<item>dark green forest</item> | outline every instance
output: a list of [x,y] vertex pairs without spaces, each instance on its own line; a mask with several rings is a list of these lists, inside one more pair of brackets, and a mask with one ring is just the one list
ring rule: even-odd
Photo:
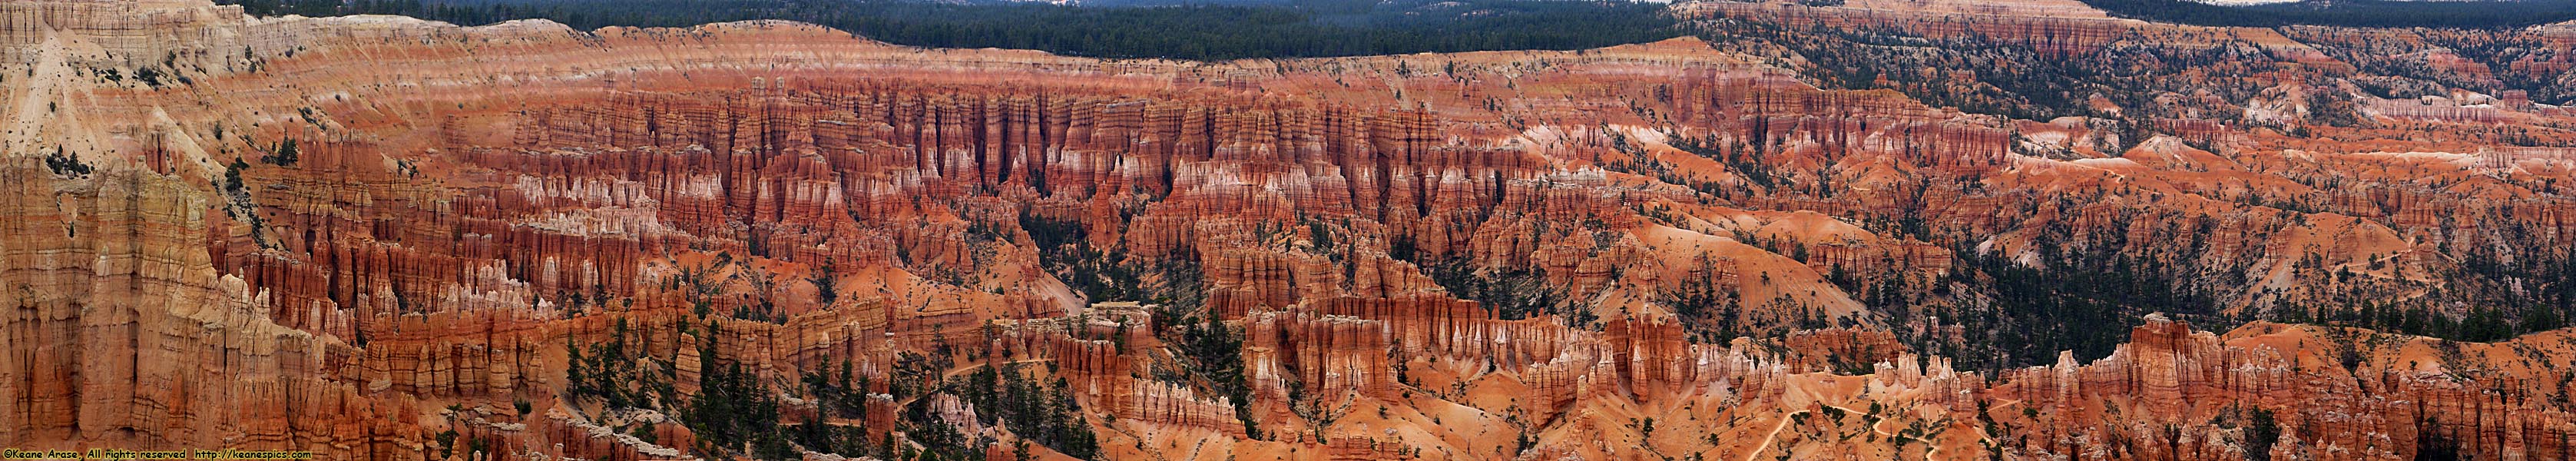
[[743,20],[782,19],[821,24],[880,41],[923,47],[1036,49],[1065,55],[1114,58],[1170,58],[1200,60],[1294,57],[1317,57],[1499,50],[1570,50],[1655,41],[1680,35],[1662,5],[1623,2],[1499,0],[1438,1],[1434,0],[1292,0],[1285,3],[1132,7],[1084,7],[1029,3],[960,4],[898,1],[770,0],[533,0],[516,2],[415,0],[217,0],[221,3],[240,4],[253,15],[331,16],[361,14],[401,15],[474,26],[516,19],[546,18],[584,30],[610,26],[674,27]]
[[2503,28],[2544,24],[2576,19],[2576,1],[2564,0],[2490,1],[2411,1],[2365,0],[2310,1],[2248,6],[2217,6],[2182,0],[2081,0],[2088,4],[2117,16],[2154,21],[2211,26],[2271,27],[2299,25],[2374,27]]

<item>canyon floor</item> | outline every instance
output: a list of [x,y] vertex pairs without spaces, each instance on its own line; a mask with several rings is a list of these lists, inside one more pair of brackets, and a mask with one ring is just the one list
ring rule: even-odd
[[256,18],[200,0],[0,2],[0,447],[34,449],[263,449],[364,460],[952,459],[1574,459],[1730,461],[1809,459],[2537,460],[2576,457],[2576,329],[2576,111],[2547,103],[2576,97],[2576,24],[2493,30],[2192,27],[2113,18],[2070,0],[1677,3],[1686,37],[1599,49],[1207,62],[1070,58],[1031,51],[905,48],[791,21],[580,31],[540,20],[467,27],[396,17]]

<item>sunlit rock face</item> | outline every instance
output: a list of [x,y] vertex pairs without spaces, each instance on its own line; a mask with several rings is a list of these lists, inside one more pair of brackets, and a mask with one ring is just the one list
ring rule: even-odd
[[[2145,140],[2088,119],[2015,120],[1930,106],[1892,90],[1820,90],[1772,57],[1687,39],[1603,49],[1209,63],[1077,59],[1024,51],[911,49],[783,21],[582,32],[539,21],[466,28],[393,17],[255,19],[198,1],[44,1],[2,5],[0,210],[0,445],[36,448],[240,448],[308,450],[325,459],[662,459],[749,454],[698,422],[701,397],[748,382],[791,428],[845,427],[873,446],[914,444],[932,423],[963,433],[985,459],[1015,459],[1022,435],[956,386],[989,369],[1035,377],[1076,405],[1069,418],[1097,435],[1097,457],[1123,459],[2402,459],[2435,449],[2488,459],[2555,459],[2571,454],[2566,331],[2483,344],[2255,321],[2218,335],[2160,315],[2102,329],[2134,331],[2105,357],[2027,367],[1962,367],[1908,340],[1965,337],[1941,308],[1969,255],[2041,267],[2070,241],[2167,268],[2194,287],[2223,285],[2209,319],[2344,293],[2421,297],[2478,247],[2562,257],[2576,223],[2568,152],[2370,134],[2494,123],[2548,125],[2568,115],[2519,94],[2485,106],[2376,100],[2348,143],[2188,117],[2166,117]],[[1676,12],[1803,25],[1904,27],[1931,37],[2031,30],[2035,49],[2077,54],[2172,28],[2046,2],[1990,8],[1680,4]],[[2303,121],[2309,88],[2286,83],[2227,104],[2245,113]],[[1217,379],[1186,330],[1225,330],[1240,383]],[[2272,56],[2329,67],[2340,59],[2275,34],[2250,39]],[[612,404],[582,374],[623,369],[641,390]]]

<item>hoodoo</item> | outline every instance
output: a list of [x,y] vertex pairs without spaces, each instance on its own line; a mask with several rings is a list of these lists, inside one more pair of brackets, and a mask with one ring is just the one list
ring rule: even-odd
[[2572,447],[2576,301],[2576,126],[2566,24],[2492,30],[2190,26],[2116,17],[2076,2],[1681,2],[1668,11],[1692,36],[1596,49],[1202,61],[1076,58],[1030,50],[913,48],[789,20],[583,30],[539,19],[469,27],[395,16],[259,17],[201,0],[30,0],[0,7],[0,447],[34,450],[257,450],[347,460],[974,459],[2146,459],[2215,460],[2566,459]]

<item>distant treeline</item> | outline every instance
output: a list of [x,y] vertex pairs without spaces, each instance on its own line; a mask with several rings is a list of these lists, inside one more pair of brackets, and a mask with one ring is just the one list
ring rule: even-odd
[[473,26],[517,19],[545,18],[585,30],[608,26],[672,27],[755,19],[786,19],[829,26],[880,41],[925,47],[1034,49],[1069,55],[1120,58],[1153,57],[1204,60],[1281,57],[1313,57],[1525,49],[1569,50],[1654,41],[1681,35],[1661,5],[1624,2],[1503,0],[1292,0],[1284,3],[1142,7],[1083,7],[1025,3],[956,4],[896,1],[797,0],[532,0],[503,2],[487,0],[217,0],[244,6],[251,14],[323,16],[387,13]]
[[2081,0],[2116,16],[2163,22],[2213,26],[2272,27],[2295,25],[2374,27],[2500,28],[2536,25],[2576,19],[2576,0],[2453,1],[2318,0],[2251,6],[2217,6],[2181,0]]

